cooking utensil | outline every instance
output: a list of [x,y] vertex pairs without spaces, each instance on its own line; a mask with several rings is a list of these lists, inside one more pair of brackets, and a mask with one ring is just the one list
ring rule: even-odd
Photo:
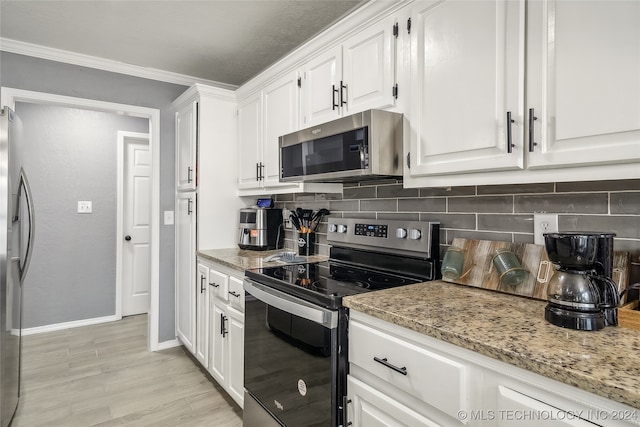
[[315,232],[318,228],[325,216],[330,215],[330,211],[327,209],[323,208],[319,210],[318,210],[314,216],[313,220],[314,224],[311,231]]

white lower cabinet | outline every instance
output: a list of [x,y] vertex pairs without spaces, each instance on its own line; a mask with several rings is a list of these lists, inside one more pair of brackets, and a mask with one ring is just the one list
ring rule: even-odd
[[197,267],[196,302],[196,332],[195,355],[196,358],[206,369],[209,359],[209,288],[208,284],[209,270],[208,266],[198,263]]
[[349,374],[347,382],[347,397],[346,424],[355,427],[402,426],[464,426],[537,427],[640,426],[638,410],[630,407],[545,377],[367,315],[351,310],[349,324]]
[[370,427],[387,426],[438,427],[443,425],[434,422],[388,396],[381,391],[349,375],[346,383],[349,391],[348,418],[352,426],[368,426]]
[[206,363],[201,362],[211,375],[234,400],[239,406],[243,408],[244,391],[243,387],[244,377],[244,300],[243,277],[236,272],[221,265],[199,259],[199,263],[208,266],[208,281],[207,285],[209,289],[208,310],[208,359]]

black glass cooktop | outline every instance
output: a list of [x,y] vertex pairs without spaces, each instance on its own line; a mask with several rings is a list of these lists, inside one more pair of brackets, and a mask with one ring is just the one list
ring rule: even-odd
[[295,264],[247,270],[246,276],[256,281],[297,296],[311,302],[331,308],[337,308],[341,306],[342,297],[370,291],[378,290],[420,282],[425,280],[406,276],[343,264],[335,261],[327,261],[318,263]]

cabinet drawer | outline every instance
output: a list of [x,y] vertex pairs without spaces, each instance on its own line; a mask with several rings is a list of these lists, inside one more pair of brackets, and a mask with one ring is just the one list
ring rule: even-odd
[[233,307],[239,310],[244,312],[244,306],[245,300],[244,289],[242,280],[232,276],[229,276],[228,295],[229,304]]
[[470,398],[469,369],[466,365],[426,350],[386,333],[351,320],[349,330],[349,362],[360,367],[450,416],[457,420],[459,411],[468,411]]
[[229,276],[225,274],[212,269],[210,269],[209,274],[209,284],[211,288],[212,295],[218,298],[226,301],[228,299],[229,281]]

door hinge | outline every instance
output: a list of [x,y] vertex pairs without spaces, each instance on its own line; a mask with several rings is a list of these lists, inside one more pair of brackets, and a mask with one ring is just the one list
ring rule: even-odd
[[408,18],[407,25],[407,31],[410,35],[411,31],[411,18]]
[[392,95],[396,100],[398,97],[398,85],[397,83],[393,86],[392,91]]
[[399,35],[399,28],[398,23],[395,23],[393,26],[393,35],[397,38]]
[[410,153],[411,152],[407,153],[407,166],[410,170],[411,165],[410,167],[411,164],[410,161]]
[[302,78],[300,77],[298,77],[297,82],[298,87],[301,88],[301,82]]

